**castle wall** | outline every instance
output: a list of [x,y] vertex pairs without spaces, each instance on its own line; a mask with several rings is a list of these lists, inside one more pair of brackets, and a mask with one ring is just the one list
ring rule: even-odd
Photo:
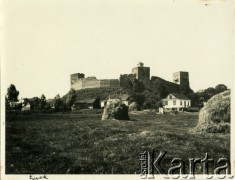
[[94,77],[90,78],[88,78],[84,79],[82,85],[82,89],[89,88],[99,88],[100,86],[100,81],[98,80]]
[[112,79],[108,80],[110,81],[110,87],[119,87],[119,80],[117,79]]
[[83,83],[82,79],[80,80],[78,80],[72,84],[71,83],[71,88],[75,90],[77,90],[82,89],[83,85]]
[[118,87],[119,85],[119,81],[116,79],[102,79],[104,80],[100,80],[100,87]]
[[[180,92],[180,88],[183,87],[189,87],[189,76],[188,72],[182,72],[184,71],[177,72],[173,74],[173,81],[174,83],[167,81],[155,76],[152,76],[151,81],[150,78],[150,67],[143,67],[143,63],[142,62],[142,66],[139,66],[132,69],[132,74],[128,74],[120,75],[120,79],[123,76],[131,79],[132,80],[137,79],[143,82],[146,88],[147,87],[148,88],[152,86],[153,81],[156,81],[163,82],[169,92]],[[77,90],[89,88],[99,88],[104,87],[108,88],[113,87],[118,87],[120,86],[119,81],[118,79],[103,79],[99,80],[94,77],[89,77],[85,78],[85,75],[81,73],[74,73],[76,74],[71,74],[70,79],[71,84],[71,88]]]
[[119,80],[117,79],[107,79],[99,80],[94,77],[86,77],[88,78],[79,79],[75,81],[72,83],[71,84],[71,88],[73,88],[75,90],[85,89],[88,88],[92,88],[109,87],[107,88],[114,87],[118,87],[119,85]]
[[126,74],[127,77],[132,81],[134,81],[136,79],[136,75],[134,74]]
[[108,80],[103,80],[105,79],[101,80],[100,81],[100,87],[110,87],[110,81]]

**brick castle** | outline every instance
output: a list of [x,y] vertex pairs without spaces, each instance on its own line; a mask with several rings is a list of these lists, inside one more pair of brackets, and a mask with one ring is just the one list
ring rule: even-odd
[[[166,81],[156,76],[152,76],[150,80],[150,67],[144,67],[144,63],[139,63],[137,67],[132,68],[132,73],[130,74],[123,74],[133,80],[134,79],[136,79],[143,82],[146,87],[151,87],[151,82],[154,80],[158,80],[163,81],[168,84],[171,84],[171,87],[175,87],[178,89],[179,86],[183,84],[189,86],[189,73],[180,71],[180,72],[173,73],[173,82]],[[76,74],[71,74],[70,77],[71,88],[75,90],[85,89],[90,88],[105,88],[118,87],[120,86],[119,79],[98,79],[97,80],[95,76],[85,78],[85,74],[81,73],[74,73]],[[123,75],[119,75],[122,76],[124,76]]]

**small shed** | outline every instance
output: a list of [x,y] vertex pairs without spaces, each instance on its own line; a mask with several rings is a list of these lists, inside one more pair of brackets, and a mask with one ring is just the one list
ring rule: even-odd
[[74,106],[75,104],[76,109],[97,109],[101,108],[100,99],[98,98],[94,99],[78,99],[74,101]]
[[165,113],[165,109],[163,107],[159,107],[159,114],[164,114]]

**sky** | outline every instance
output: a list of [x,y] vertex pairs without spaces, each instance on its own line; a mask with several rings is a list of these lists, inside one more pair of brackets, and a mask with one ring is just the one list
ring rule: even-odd
[[14,84],[20,92],[19,97],[31,97],[44,95],[48,98],[52,98],[57,94],[63,95],[70,90],[70,73],[84,73],[86,77],[95,76],[99,79],[118,79],[121,74],[128,74],[140,61],[150,68],[150,76],[157,76],[169,81],[173,81],[173,73],[179,71],[189,71],[190,87],[195,91],[210,87],[214,87],[218,84],[226,84],[229,89],[233,87],[234,53],[234,36],[233,23],[235,19],[233,1],[219,0],[220,1],[196,0],[187,1],[181,0],[162,1],[150,0],[78,0],[12,0],[3,2],[3,34],[1,71],[2,75],[2,91],[6,91],[10,84]]

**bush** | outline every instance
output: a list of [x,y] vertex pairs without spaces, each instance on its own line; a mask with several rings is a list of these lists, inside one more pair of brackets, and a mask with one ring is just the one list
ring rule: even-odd
[[197,107],[190,107],[188,108],[184,108],[183,111],[190,112],[199,112],[199,108]]

